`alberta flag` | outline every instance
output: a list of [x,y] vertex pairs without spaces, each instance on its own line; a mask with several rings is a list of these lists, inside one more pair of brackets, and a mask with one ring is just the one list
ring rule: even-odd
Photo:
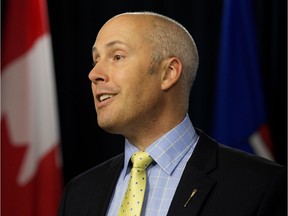
[[223,0],[223,13],[218,72],[216,84],[214,118],[212,135],[222,143],[269,159],[274,160],[272,152],[272,144],[269,133],[266,116],[259,60],[259,50],[257,44],[253,9],[252,0]]
[[48,23],[46,1],[42,0],[7,0],[4,23],[2,28],[1,67],[1,216],[48,216],[57,215],[57,210],[62,188],[61,167],[61,161],[59,149],[60,142],[56,94],[56,90],[52,57],[51,42]]

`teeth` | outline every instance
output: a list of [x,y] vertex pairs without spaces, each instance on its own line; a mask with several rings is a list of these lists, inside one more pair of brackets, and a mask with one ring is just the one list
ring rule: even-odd
[[103,101],[112,97],[113,97],[113,95],[105,94],[100,96],[100,101]]

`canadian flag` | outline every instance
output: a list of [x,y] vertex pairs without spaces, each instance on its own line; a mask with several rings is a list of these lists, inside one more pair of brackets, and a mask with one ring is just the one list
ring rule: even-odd
[[1,173],[1,212],[3,216],[56,216],[62,189],[62,166],[59,146],[60,142],[55,81],[48,18],[47,8],[45,0],[7,0],[2,36],[1,75]]

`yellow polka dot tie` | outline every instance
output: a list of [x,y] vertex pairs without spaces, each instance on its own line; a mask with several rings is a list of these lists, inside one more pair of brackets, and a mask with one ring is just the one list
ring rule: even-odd
[[140,216],[146,188],[146,169],[150,164],[152,162],[152,158],[148,155],[148,153],[141,151],[134,153],[131,158],[131,160],[133,164],[133,166],[130,173],[130,179],[128,187],[126,192],[123,198],[122,203],[119,210],[118,216]]

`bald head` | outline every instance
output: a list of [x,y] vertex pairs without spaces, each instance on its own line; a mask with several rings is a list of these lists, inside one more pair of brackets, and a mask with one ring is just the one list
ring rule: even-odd
[[144,38],[148,43],[152,50],[152,64],[155,65],[159,64],[162,60],[168,57],[175,57],[179,58],[182,63],[183,67],[182,75],[180,81],[183,87],[183,93],[188,100],[191,88],[196,76],[197,71],[198,67],[199,61],[198,53],[196,45],[192,37],[185,27],[178,22],[170,18],[160,14],[153,12],[148,12],[128,12],[117,15],[109,20],[106,24],[120,19],[124,19],[128,26],[129,25],[135,26],[133,27],[134,33]]

